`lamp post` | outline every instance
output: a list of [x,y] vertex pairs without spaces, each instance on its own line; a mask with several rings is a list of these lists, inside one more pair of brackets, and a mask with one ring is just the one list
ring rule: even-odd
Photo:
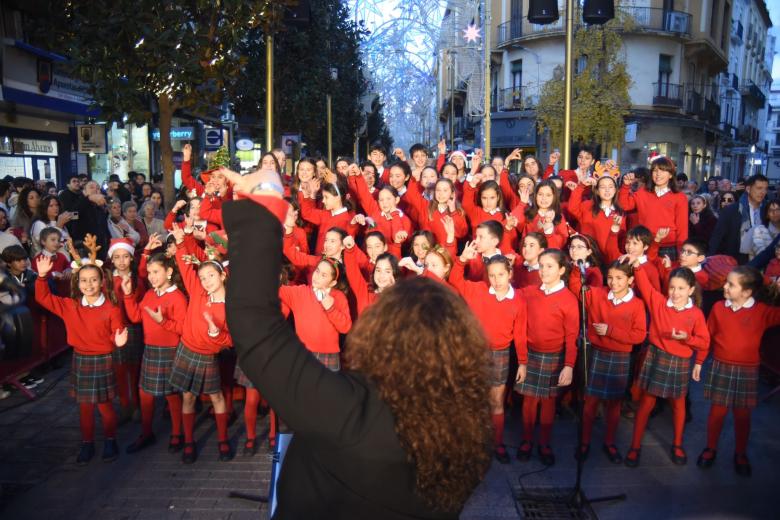
[[754,172],[755,162],[755,156],[756,148],[755,144],[752,144],[750,150],[750,176],[752,176]]
[[564,115],[563,148],[563,161],[561,165],[562,169],[569,169],[571,157],[571,120],[572,88],[573,80],[572,76],[573,26],[574,4],[574,0],[567,0],[566,5],[566,24],[565,47],[565,74],[564,72],[565,84]]
[[266,41],[266,129],[266,152],[270,152],[273,148],[273,102],[274,98],[273,83],[273,67],[274,63],[273,54],[273,36],[271,32],[267,30]]
[[[326,98],[327,106],[327,135],[328,157],[328,164],[330,168],[333,168],[332,145],[332,97],[329,91]],[[338,78],[338,68],[331,68],[330,72],[332,81],[336,81]]]

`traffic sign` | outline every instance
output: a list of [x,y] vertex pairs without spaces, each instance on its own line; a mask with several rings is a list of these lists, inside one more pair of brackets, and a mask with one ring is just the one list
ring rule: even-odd
[[223,146],[223,133],[222,129],[218,128],[207,128],[204,130],[205,148],[207,150],[216,150]]

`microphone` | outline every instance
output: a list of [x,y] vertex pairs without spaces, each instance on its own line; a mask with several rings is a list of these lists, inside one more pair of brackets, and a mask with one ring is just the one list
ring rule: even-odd
[[580,273],[583,278],[583,280],[586,276],[586,269],[585,264],[583,260],[580,259],[576,261],[576,265],[578,266]]

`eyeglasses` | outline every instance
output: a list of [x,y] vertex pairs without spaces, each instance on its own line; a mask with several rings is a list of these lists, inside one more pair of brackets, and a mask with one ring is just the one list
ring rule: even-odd
[[732,203],[736,200],[732,198],[724,198],[721,200],[721,204],[728,203]]
[[697,251],[689,249],[682,249],[680,253],[683,256],[698,256],[699,254]]

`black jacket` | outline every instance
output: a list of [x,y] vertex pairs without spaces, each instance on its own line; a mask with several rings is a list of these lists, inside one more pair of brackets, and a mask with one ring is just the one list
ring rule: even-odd
[[295,432],[285,457],[277,489],[278,507],[274,519],[364,519],[457,518],[460,511],[434,512],[415,495],[415,471],[394,430],[394,417],[374,386],[361,374],[352,372],[332,372],[319,363],[303,345],[281,313],[278,292],[282,253],[282,228],[280,222],[265,208],[251,201],[227,202],[223,207],[223,218],[230,242],[231,270],[227,286],[227,320],[241,368],[279,415]]
[[720,211],[717,223],[709,240],[708,256],[719,254],[723,254],[732,256],[742,263],[747,260],[747,255],[740,254],[741,232],[742,219],[740,211],[740,201],[730,205]]

